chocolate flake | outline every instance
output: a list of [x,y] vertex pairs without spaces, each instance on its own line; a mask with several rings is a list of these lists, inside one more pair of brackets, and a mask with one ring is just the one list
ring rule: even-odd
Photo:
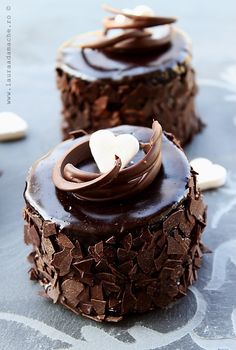
[[87,316],[91,314],[93,308],[91,303],[89,303],[81,302],[79,305],[79,307],[84,314],[84,316]]
[[128,251],[131,249],[132,245],[132,235],[130,232],[129,234],[125,236],[121,243],[122,243],[125,250]]
[[178,210],[172,214],[164,221],[163,225],[163,229],[165,233],[169,234],[173,229],[174,228],[178,226],[182,219],[183,214],[183,210]]
[[137,258],[138,264],[143,272],[147,274],[148,274],[155,268],[154,263],[154,249],[148,249],[143,251],[142,251],[138,254]]
[[56,238],[57,241],[59,245],[62,249],[64,248],[68,249],[72,249],[76,247],[74,245],[71,241],[65,234],[59,233]]
[[[64,139],[70,138],[70,132],[82,128],[89,132],[122,124],[137,124],[150,127],[153,119],[153,114],[158,115],[158,118],[164,130],[175,133],[176,137],[184,144],[190,140],[194,134],[200,131],[203,126],[194,109],[194,97],[197,91],[195,80],[195,74],[192,68],[187,63],[179,63],[178,67],[178,71],[168,70],[162,74],[157,72],[150,73],[148,77],[148,82],[143,80],[143,75],[139,77],[136,76],[130,80],[122,79],[120,83],[110,84],[110,91],[104,95],[105,86],[103,80],[96,82],[96,89],[94,89],[95,82],[84,82],[82,78],[77,78],[77,84],[80,84],[79,91],[75,96],[73,79],[68,73],[64,72],[61,68],[57,69],[59,85],[64,106],[63,113],[64,118],[62,126]],[[129,96],[132,95],[133,103],[132,102],[133,109],[129,107],[130,103]],[[147,90],[147,98],[143,99],[143,91]],[[91,97],[88,91],[96,90]],[[138,84],[141,88],[136,90]],[[168,102],[172,99],[172,105]],[[189,98],[185,99],[187,93]],[[188,83],[190,78],[191,84]]]
[[31,268],[28,272],[30,280],[38,280],[38,276],[37,272],[35,268]]
[[72,249],[71,254],[72,255],[74,259],[78,259],[81,260],[83,259],[83,255],[81,247],[79,241],[76,241],[75,243],[75,247]]
[[32,225],[31,227],[30,225],[26,238],[26,242],[29,242],[25,244],[30,244],[30,243],[37,247],[41,246],[40,245],[40,240],[39,235],[36,228]]
[[48,221],[44,221],[43,226],[43,233],[44,237],[45,237],[49,238],[48,237],[56,234],[57,233],[56,228],[56,227],[55,223]]
[[72,260],[71,252],[70,250],[65,248],[61,251],[57,253],[55,253],[52,261],[52,265],[57,269],[59,270],[59,276],[64,276],[68,273],[69,273]]
[[106,240],[106,243],[109,244],[115,244],[116,242],[116,240],[114,236],[111,236],[110,238]]
[[184,255],[186,252],[186,248],[185,250],[184,244],[182,244],[179,242],[174,238],[170,236],[170,237],[167,238],[168,242],[168,246],[167,253],[169,255]]
[[100,283],[101,284],[97,284],[91,287],[91,297],[94,299],[99,300],[103,300],[103,293],[102,284]]
[[50,297],[53,301],[53,303],[56,303],[58,300],[60,295],[59,284],[60,283],[56,283],[56,285],[54,286],[50,285],[46,290],[46,292],[49,298]]
[[109,322],[117,323],[118,322],[122,320],[124,318],[121,316],[108,316],[107,318],[106,316],[106,321]]
[[50,240],[50,238],[46,238],[43,234],[42,239],[42,250],[43,248],[44,252],[46,252],[49,259],[50,260],[51,260],[53,255],[55,252],[54,248]]
[[94,249],[95,253],[100,257],[104,256],[103,255],[103,241],[98,242],[100,243],[95,244]]
[[137,254],[136,252],[129,250],[131,251],[128,251],[122,248],[118,248],[117,253],[118,260],[122,263],[130,259],[133,259]]
[[131,285],[127,285],[124,292],[121,306],[122,312],[123,313],[125,314],[129,312],[134,309],[134,308],[136,304],[137,300],[132,292],[131,287]]
[[103,315],[105,313],[106,301],[101,300],[91,299],[91,302],[94,309],[98,315]]
[[94,261],[94,259],[92,258],[88,258],[90,259],[86,259],[79,262],[74,263],[73,265],[76,269],[82,273],[86,272],[90,272],[92,265]]
[[64,281],[61,286],[62,293],[66,299],[68,303],[74,307],[76,307],[79,302],[78,297],[80,294],[84,289],[84,287],[82,283],[76,280],[68,279]]

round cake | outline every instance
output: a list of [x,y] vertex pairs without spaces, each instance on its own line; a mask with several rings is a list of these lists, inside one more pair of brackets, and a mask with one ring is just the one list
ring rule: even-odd
[[[206,209],[196,185],[196,173],[192,170],[184,153],[172,135],[162,133],[160,125],[154,121],[153,129],[127,125],[115,127],[108,130],[114,134],[114,138],[128,134],[138,140],[139,148],[132,160],[122,169],[123,157],[115,156],[114,167],[106,173],[99,173],[88,145],[93,136],[79,132],[74,132],[74,137],[61,143],[32,166],[28,176],[24,195],[26,203],[24,213],[25,221],[25,244],[33,244],[33,250],[29,257],[31,263],[30,278],[39,281],[48,297],[77,313],[98,321],[106,321],[117,322],[129,313],[140,313],[166,306],[186,294],[188,286],[196,280],[203,252],[201,236],[206,220]],[[127,149],[127,145],[123,140],[120,148]],[[111,145],[105,144],[109,150]]]
[[195,97],[197,90],[194,71],[191,65],[192,52],[190,39],[184,32],[171,25],[176,19],[170,18],[141,15],[133,15],[128,12],[105,7],[115,15],[104,20],[104,31],[91,32],[79,35],[66,42],[59,48],[56,63],[57,81],[61,96],[63,107],[62,113],[63,117],[62,128],[64,139],[68,138],[70,132],[80,128],[90,132],[103,128],[108,128],[123,124],[150,126],[153,120],[153,115],[159,121],[165,131],[173,133],[180,141],[182,145],[191,140],[194,134],[201,130],[202,124],[195,110]]

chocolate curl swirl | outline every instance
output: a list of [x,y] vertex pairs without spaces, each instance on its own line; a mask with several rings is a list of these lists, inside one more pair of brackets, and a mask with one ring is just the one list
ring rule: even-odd
[[[111,54],[128,53],[128,54],[140,52],[142,53],[155,50],[162,51],[169,46],[171,39],[171,28],[165,36],[160,38],[155,38],[150,31],[144,30],[150,27],[173,24],[177,19],[173,17],[144,16],[131,14],[121,10],[105,5],[102,7],[113,14],[123,15],[127,20],[122,23],[117,23],[115,16],[111,17],[105,18],[103,22],[104,28],[104,35],[102,35],[94,42],[86,43],[81,45],[82,50],[87,48],[101,50]],[[121,29],[125,31],[121,34],[119,34],[112,37],[108,37],[107,32],[113,29]]]
[[67,152],[55,165],[52,176],[55,186],[62,191],[70,192],[80,199],[91,201],[106,201],[129,197],[145,189],[156,178],[161,166],[161,151],[162,129],[158,121],[153,121],[153,134],[149,142],[145,144],[141,143],[140,146],[144,153],[144,158],[135,164],[121,170],[121,161],[118,156],[114,161],[114,167],[110,172],[103,174],[83,171],[76,167],[82,162],[92,158],[91,152],[89,146],[89,135],[83,137],[81,141]]
[[168,17],[148,16],[136,15],[128,13],[125,11],[117,9],[107,5],[103,5],[103,9],[114,14],[121,15],[122,15],[129,19],[130,21],[122,23],[116,23],[115,18],[116,17],[106,18],[105,18],[103,22],[105,30],[116,29],[142,29],[150,27],[171,24],[177,21],[175,17]]

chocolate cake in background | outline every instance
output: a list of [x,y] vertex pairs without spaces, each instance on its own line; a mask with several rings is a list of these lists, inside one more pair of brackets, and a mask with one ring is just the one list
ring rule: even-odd
[[91,137],[80,132],[74,133],[74,138],[63,142],[32,166],[27,179],[25,194],[26,207],[24,211],[25,223],[25,243],[34,246],[29,258],[32,266],[29,272],[31,279],[39,282],[44,288],[44,294],[56,303],[60,303],[74,312],[98,321],[117,322],[130,313],[140,313],[166,306],[186,294],[188,286],[196,280],[204,248],[201,243],[201,236],[206,220],[206,209],[196,185],[196,174],[191,168],[181,148],[171,134],[163,134],[159,123],[153,122],[153,131],[149,128],[125,125],[110,129],[115,135],[126,134],[133,135],[139,142],[139,151],[127,167],[121,170],[121,157],[114,158],[114,167],[107,173],[99,173],[91,155],[89,144]]
[[143,126],[150,126],[154,117],[159,120],[164,130],[173,133],[180,141],[182,145],[189,141],[194,135],[201,130],[202,124],[195,110],[195,97],[197,90],[194,71],[191,65],[192,52],[190,39],[184,32],[171,25],[177,20],[173,18],[157,17],[145,6],[137,7],[133,12],[126,10],[120,11],[106,6],[105,9],[113,13],[113,17],[105,18],[104,23],[104,31],[91,32],[79,35],[64,43],[58,51],[56,66],[58,87],[61,92],[61,98],[63,106],[62,112],[63,116],[62,129],[64,139],[68,138],[71,131],[78,129],[83,129],[89,132],[103,128],[112,127],[122,124],[131,124]]

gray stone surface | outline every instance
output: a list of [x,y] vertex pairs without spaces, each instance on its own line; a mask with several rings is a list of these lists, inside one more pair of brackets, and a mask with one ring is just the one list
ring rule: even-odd
[[[209,350],[226,349],[236,349],[236,219],[235,215],[236,201],[236,110],[236,46],[231,44],[235,42],[236,24],[235,19],[236,5],[234,0],[218,1],[208,1],[202,0],[158,1],[150,0],[145,2],[161,14],[176,15],[180,18],[179,25],[191,35],[194,45],[194,63],[198,73],[200,91],[197,102],[200,113],[207,126],[186,149],[189,158],[204,156],[226,167],[229,171],[228,183],[223,188],[205,193],[205,199],[209,206],[208,226],[204,236],[204,242],[213,250],[213,254],[205,256],[198,280],[187,296],[166,311],[130,318],[117,325],[101,325],[77,316],[66,310],[45,300],[37,295],[39,287],[28,280],[26,256],[29,250],[23,243],[22,236],[23,224],[21,214],[23,203],[22,195],[27,170],[33,162],[60,141],[59,120],[60,103],[54,80],[54,60],[56,50],[60,43],[77,33],[97,28],[103,15],[98,0],[77,1],[45,0],[36,1],[28,0],[6,2],[1,0],[0,8],[0,109],[16,112],[29,122],[29,136],[22,141],[0,144],[0,215],[0,349],[8,350],[91,349],[141,350],[160,349],[176,350],[205,349]],[[10,105],[6,105],[6,18],[9,13],[5,10],[7,5],[11,5],[12,45],[12,100]],[[119,4],[113,0],[109,3],[122,7],[127,7],[127,2],[120,0]],[[129,1],[128,7],[138,5],[139,1]]]

